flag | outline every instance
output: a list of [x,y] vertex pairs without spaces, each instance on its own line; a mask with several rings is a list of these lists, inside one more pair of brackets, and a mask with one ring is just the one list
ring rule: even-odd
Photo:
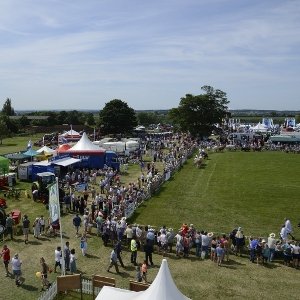
[[31,149],[32,147],[32,142],[33,141],[29,140],[27,146],[27,150]]
[[68,140],[64,137],[63,136],[59,136],[59,143],[62,144],[67,144],[68,142]]
[[49,211],[51,223],[58,221],[60,217],[59,198],[58,185],[57,181],[49,187]]

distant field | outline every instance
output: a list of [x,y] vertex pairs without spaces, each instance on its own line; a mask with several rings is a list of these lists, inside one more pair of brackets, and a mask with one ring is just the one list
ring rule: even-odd
[[[9,153],[18,152],[24,150],[26,150],[29,140],[31,140],[32,144],[42,138],[43,134],[33,134],[35,135],[25,136],[18,136],[10,138],[6,138],[2,140],[2,144],[0,144],[0,155],[8,154]],[[34,150],[39,148],[33,146]]]

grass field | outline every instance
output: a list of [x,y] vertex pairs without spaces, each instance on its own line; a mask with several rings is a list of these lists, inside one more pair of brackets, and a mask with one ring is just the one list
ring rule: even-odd
[[[271,232],[278,234],[284,217],[289,217],[294,225],[295,234],[299,239],[300,233],[296,225],[299,221],[300,167],[300,156],[278,152],[247,153],[239,152],[225,152],[211,155],[203,168],[197,170],[190,161],[168,182],[162,187],[161,192],[141,206],[136,212],[131,221],[141,224],[150,224],[156,226],[166,225],[178,229],[183,222],[192,223],[198,228],[219,233],[227,233],[237,226],[242,226],[246,235],[266,236]],[[259,266],[249,263],[247,257],[231,257],[230,262],[221,267],[208,260],[199,262],[193,255],[188,259],[177,259],[173,253],[168,258],[169,267],[177,286],[184,294],[193,299],[270,299],[279,298],[299,299],[299,270],[285,267],[279,262],[266,266]],[[18,252],[23,262],[25,282],[20,288],[16,288],[12,279],[4,277],[4,268],[0,269],[1,299],[11,298],[12,291],[15,299],[38,299],[40,284],[34,273],[39,270],[39,257],[44,256],[49,264],[53,266],[54,260],[54,251],[60,242],[59,237],[36,240],[31,236],[29,245],[24,245],[23,238],[20,234],[13,242],[7,241],[12,253]],[[72,224],[72,214],[63,215],[62,223],[65,241],[69,240],[71,247],[75,247],[78,258],[77,265],[84,277],[90,277],[94,274],[106,275],[106,269],[111,248],[105,248],[93,232],[88,241],[88,257],[81,257],[78,240],[75,236]],[[18,200],[10,199],[8,210],[19,207],[23,214],[27,213],[31,220],[41,214],[48,215],[43,205],[23,197]],[[123,260],[127,266],[122,275],[109,274],[117,279],[117,287],[128,288],[128,280],[135,277],[135,270],[130,264],[130,252],[123,251]],[[120,178],[123,183],[136,180],[139,173],[137,165],[129,167],[129,174]],[[149,269],[148,277],[150,281],[155,279],[162,256],[155,254],[153,259],[157,267]],[[137,258],[141,262],[144,256],[140,251]],[[79,299],[78,295],[72,294],[68,299]],[[49,278],[54,281],[56,274],[52,273]],[[29,187],[23,184],[23,188]],[[91,299],[88,295],[85,299]]]

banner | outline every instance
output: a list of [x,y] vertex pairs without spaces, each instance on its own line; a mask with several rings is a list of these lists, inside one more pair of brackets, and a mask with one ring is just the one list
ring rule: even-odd
[[54,184],[49,187],[49,211],[51,223],[52,223],[59,220],[59,197],[58,188],[58,184],[56,181]]

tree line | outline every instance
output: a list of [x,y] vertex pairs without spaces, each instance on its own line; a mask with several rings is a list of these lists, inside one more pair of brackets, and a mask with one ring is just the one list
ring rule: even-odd
[[[195,136],[206,136],[215,128],[215,124],[220,123],[224,117],[228,116],[228,101],[226,93],[210,86],[204,86],[200,89],[205,93],[197,95],[187,94],[181,98],[178,107],[173,108],[162,112],[156,111],[136,111],[125,102],[119,99],[114,99],[106,103],[103,108],[96,113],[73,110],[69,111],[38,111],[17,115],[12,105],[12,100],[8,97],[4,103],[0,115],[0,139],[18,134],[23,132],[25,128],[32,126],[51,126],[64,124],[77,125],[87,125],[101,131],[101,134],[129,134],[138,125],[148,126],[152,124],[169,124],[174,126],[178,130],[190,133]],[[42,116],[48,116],[43,118]]]

